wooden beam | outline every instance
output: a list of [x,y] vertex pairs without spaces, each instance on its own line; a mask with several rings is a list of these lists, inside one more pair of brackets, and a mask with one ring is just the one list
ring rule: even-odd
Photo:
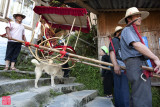
[[90,11],[94,13],[94,14],[98,14],[98,11],[97,11],[91,7],[87,4],[86,5],[83,1],[85,0],[65,0],[64,3],[74,3],[78,5],[83,8],[85,8]]
[[98,11],[97,11],[91,7],[87,4],[86,4],[81,0],[77,0],[76,4],[80,6],[81,7],[85,8],[90,11],[94,13],[94,14],[98,14]]
[[[77,0],[64,0],[64,3],[76,3]],[[87,0],[80,0],[83,1],[89,1]]]
[[[115,12],[122,11],[126,11],[128,9],[97,9],[97,11],[102,12]],[[137,8],[141,11],[160,11],[160,8]]]
[[76,3],[76,0],[64,0],[64,3]]

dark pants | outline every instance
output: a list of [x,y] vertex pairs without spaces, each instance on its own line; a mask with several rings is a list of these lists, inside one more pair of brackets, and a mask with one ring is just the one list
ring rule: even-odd
[[131,98],[130,107],[152,107],[152,100],[151,85],[150,78],[148,78],[146,82],[142,80],[140,76],[141,76],[142,72],[141,66],[144,65],[146,65],[146,62],[144,61],[139,57],[134,57],[136,58],[130,58],[125,61],[126,65],[127,75],[128,79],[131,84],[132,91],[131,96]]
[[69,66],[69,64],[68,63],[64,63],[66,64],[62,65],[62,71],[64,71],[64,77],[68,77],[69,75],[69,71],[71,70],[67,69],[63,69],[64,68],[68,68]]
[[121,75],[118,75],[114,73],[114,95],[115,103],[115,107],[129,107],[129,100],[130,102],[129,97],[129,89],[128,80],[126,74],[123,73],[125,72],[121,72]]
[[103,78],[103,82],[104,94],[107,95],[111,95],[113,91],[113,73],[110,71],[109,73],[105,73]]
[[18,55],[19,55],[21,49],[21,45],[23,44],[16,42],[8,42],[7,47],[5,60],[8,60],[12,62],[16,62],[17,60]]
[[[122,71],[121,74],[122,75],[118,75],[114,73],[114,95],[115,103],[115,107],[129,107],[130,98],[129,93],[129,87],[128,80],[126,74],[124,74],[124,70],[120,70]],[[124,62],[120,60],[117,59],[118,64],[121,66],[125,66]]]

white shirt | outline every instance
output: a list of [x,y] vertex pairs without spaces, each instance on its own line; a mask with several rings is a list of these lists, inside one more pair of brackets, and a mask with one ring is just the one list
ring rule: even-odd
[[[10,29],[10,33],[11,37],[18,40],[22,40],[22,38],[25,33],[24,30],[25,32],[24,26],[21,24],[15,22],[12,22],[8,23],[7,27],[11,28]],[[11,40],[7,40],[9,41],[16,42],[12,40]]]
[[38,25],[35,30],[34,38],[37,39],[38,39],[38,35],[42,34],[41,33],[41,22],[38,22]]

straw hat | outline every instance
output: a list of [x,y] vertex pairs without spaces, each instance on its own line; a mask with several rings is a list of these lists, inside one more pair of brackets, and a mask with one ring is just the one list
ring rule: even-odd
[[118,26],[115,28],[115,32],[114,31],[113,36],[115,36],[115,33],[116,33],[124,28],[120,27],[122,26]]
[[149,14],[149,12],[145,11],[139,11],[136,7],[132,7],[128,9],[127,9],[125,17],[120,20],[119,23],[120,24],[126,24],[125,20],[127,17],[139,14],[141,15],[142,20],[146,18]]
[[18,14],[13,14],[13,17],[16,18],[18,16],[20,16],[24,19],[26,16],[20,13],[16,13]]
[[102,46],[101,48],[107,55],[108,53],[109,52],[107,47],[106,46]]

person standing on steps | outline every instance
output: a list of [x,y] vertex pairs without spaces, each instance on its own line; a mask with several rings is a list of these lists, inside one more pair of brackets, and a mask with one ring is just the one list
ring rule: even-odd
[[6,28],[6,33],[8,37],[8,41],[6,53],[5,59],[5,63],[6,63],[4,71],[5,70],[9,70],[9,66],[11,62],[11,65],[10,70],[19,70],[15,68],[15,64],[17,60],[17,58],[20,52],[22,43],[17,42],[13,40],[10,39],[14,38],[12,39],[22,40],[26,41],[25,34],[25,29],[23,25],[22,26],[22,21],[26,16],[20,13],[16,13],[18,14],[14,14],[13,17],[15,18],[15,22],[9,22]]
[[122,27],[121,26],[117,26],[115,29],[115,31],[113,35],[115,37],[111,40],[110,38],[111,43],[110,41],[109,49],[111,62],[113,63],[114,68],[113,72],[114,84],[114,93],[115,107],[130,107],[129,104],[129,88],[127,76],[126,77],[125,71],[120,69],[120,66],[125,66],[124,62],[122,61],[121,54],[120,39],[121,35],[120,37],[120,33],[122,29]]
[[[104,95],[108,98],[112,99],[114,97],[112,96],[113,90],[113,75],[112,71],[104,69],[101,70],[101,75],[103,79],[103,83]],[[102,56],[101,60],[105,62],[107,62],[111,63],[110,58],[108,54],[109,52],[108,53],[108,48],[106,46],[102,46],[100,51],[100,55]],[[104,66],[106,65],[101,65]],[[107,65],[106,67],[108,67]]]
[[128,9],[127,9],[125,17],[120,20],[119,23],[120,24],[128,24],[134,22],[132,21],[136,21],[131,25],[126,27],[122,30],[121,36],[121,40],[120,42],[121,46],[121,50],[122,60],[125,62],[126,66],[126,74],[130,83],[131,83],[131,94],[130,107],[152,107],[152,101],[151,84],[150,77],[145,79],[147,80],[145,82],[141,77],[141,73],[142,75],[143,71],[141,68],[142,65],[146,66],[146,57],[150,58],[154,62],[156,66],[154,69],[156,72],[157,70],[157,74],[160,73],[160,61],[158,57],[150,51],[150,49],[146,47],[143,43],[142,37],[139,34],[139,33],[136,28],[141,25],[141,21],[146,18],[149,14],[149,12],[145,11],[139,11],[136,7],[132,7]]

